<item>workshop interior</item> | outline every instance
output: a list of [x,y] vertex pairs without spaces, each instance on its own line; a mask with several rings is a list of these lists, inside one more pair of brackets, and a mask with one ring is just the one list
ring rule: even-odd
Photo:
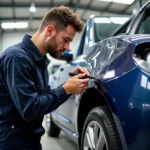
[[[42,150],[150,150],[150,80],[150,0],[0,0],[0,57],[4,53],[7,48],[17,43],[21,42],[25,34],[33,36],[38,29],[44,16],[50,9],[62,6],[66,6],[81,19],[84,25],[82,32],[76,32],[75,36],[69,44],[69,48],[64,51],[57,59],[47,53],[46,56],[50,62],[46,68],[48,73],[47,85],[52,89],[56,89],[64,84],[70,79],[80,75],[72,72],[76,67],[83,67],[90,73],[81,79],[84,80],[89,79],[88,88],[79,94],[70,94],[67,100],[51,112],[44,114],[42,125],[45,130],[44,134],[41,139]],[[1,128],[3,110],[0,110],[0,132]],[[1,103],[5,103],[5,99],[0,99]],[[13,71],[9,73],[11,78]],[[0,87],[0,93],[4,90]],[[42,81],[42,78],[37,79]],[[2,64],[0,60],[0,65]]]

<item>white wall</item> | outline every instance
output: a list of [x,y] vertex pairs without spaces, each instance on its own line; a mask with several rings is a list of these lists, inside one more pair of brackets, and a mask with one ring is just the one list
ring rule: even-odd
[[[23,32],[16,32],[18,33],[13,32],[11,33],[3,33],[2,36],[2,51],[3,51],[10,46],[15,44],[21,41],[25,33]],[[32,32],[27,33],[32,35],[34,33]]]
[[[23,32],[16,32],[18,33],[13,32],[11,33],[3,33],[2,38],[2,51],[3,51],[10,46],[17,43],[21,41],[25,33]],[[74,38],[73,42],[70,43],[70,48],[72,51],[74,55],[75,56],[77,52],[78,46],[80,39],[81,34],[77,33]],[[35,33],[33,32],[28,32],[27,34],[31,35],[31,36]]]

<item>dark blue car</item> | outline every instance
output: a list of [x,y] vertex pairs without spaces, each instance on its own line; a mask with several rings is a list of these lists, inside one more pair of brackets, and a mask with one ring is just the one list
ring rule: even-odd
[[100,35],[93,37],[90,33],[90,28],[86,29],[82,37],[76,58],[72,60],[72,53],[63,53],[62,58],[69,62],[65,65],[61,65],[54,75],[53,80],[53,88],[65,82],[69,78],[68,73],[78,65],[87,68],[91,76],[93,76],[97,79],[90,80],[89,89],[80,95],[72,95],[69,100],[59,107],[58,109],[47,116],[47,120],[48,134],[51,136],[58,136],[61,129],[67,133],[71,139],[77,143],[80,150],[150,150],[150,71],[150,34],[150,9],[150,2],[148,2],[138,13],[130,19],[111,35],[113,36],[99,42],[96,40]]

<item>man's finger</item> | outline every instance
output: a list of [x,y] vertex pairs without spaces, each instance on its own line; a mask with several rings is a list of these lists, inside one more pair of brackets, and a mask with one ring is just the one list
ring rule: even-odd
[[90,77],[90,75],[87,69],[85,67],[84,69],[88,76],[89,75]]
[[82,90],[87,90],[88,88],[88,86],[87,85],[83,87]]
[[72,72],[77,73],[84,73],[84,69],[83,71],[82,67],[79,66],[72,71]]
[[84,84],[86,84],[91,80],[88,78],[84,79],[83,78],[81,82]]
[[86,73],[81,73],[75,76],[76,78],[80,79],[86,76]]
[[78,66],[78,72],[79,72],[82,73],[80,72],[84,73],[85,71],[82,67]]

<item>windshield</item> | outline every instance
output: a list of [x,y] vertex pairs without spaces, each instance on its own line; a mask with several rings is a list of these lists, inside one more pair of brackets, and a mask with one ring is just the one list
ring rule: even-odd
[[109,37],[116,29],[127,21],[130,17],[123,16],[109,17],[105,17],[101,16],[103,17],[95,17],[94,20],[94,28],[95,42],[98,42],[104,39]]

